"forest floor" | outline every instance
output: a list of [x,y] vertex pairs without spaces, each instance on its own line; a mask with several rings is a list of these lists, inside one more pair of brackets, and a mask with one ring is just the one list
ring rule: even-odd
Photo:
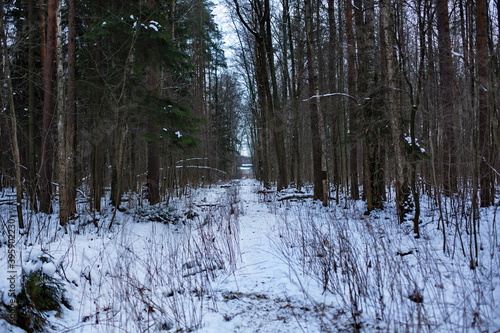
[[[24,275],[40,272],[63,285],[66,306],[57,311],[38,313],[46,322],[45,331],[50,332],[258,332],[375,332],[379,331],[432,332],[500,332],[500,244],[496,219],[498,206],[481,210],[481,229],[479,235],[478,268],[470,269],[471,238],[467,232],[468,224],[452,201],[445,205],[446,215],[457,218],[440,226],[442,213],[431,199],[423,200],[421,239],[413,238],[411,223],[399,225],[392,206],[365,216],[362,202],[339,200],[326,208],[308,198],[308,194],[291,190],[278,193],[262,191],[260,184],[252,180],[238,180],[230,183],[185,190],[161,205],[149,206],[131,193],[119,211],[108,208],[100,214],[82,213],[66,231],[58,227],[55,215],[25,213],[30,232],[19,240],[17,246]],[[5,232],[0,240],[0,292],[4,307],[0,317],[4,317],[10,300],[8,296],[7,237]],[[4,204],[0,210],[4,229],[15,208]],[[1,319],[0,332],[24,332]],[[16,291],[21,291],[18,275]]]

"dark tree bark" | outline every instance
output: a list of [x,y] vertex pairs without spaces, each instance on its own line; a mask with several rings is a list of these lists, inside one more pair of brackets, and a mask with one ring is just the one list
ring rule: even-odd
[[384,158],[385,154],[382,142],[384,138],[382,123],[385,121],[382,112],[382,99],[379,79],[381,74],[376,71],[378,67],[376,62],[380,59],[375,54],[375,10],[373,0],[355,0],[355,13],[356,32],[358,51],[358,89],[362,120],[363,150],[363,192],[367,205],[367,212],[377,209],[383,208],[383,201],[385,196],[384,173]]
[[[358,107],[355,100],[349,100],[349,148],[349,169],[350,191],[351,199],[355,200],[359,200],[359,188],[358,167],[357,130]],[[356,89],[356,67],[355,44],[353,24],[352,4],[351,1],[345,1],[345,17],[347,40],[347,47],[348,85],[348,91],[351,96],[354,96]]]
[[494,202],[494,197],[493,174],[491,169],[492,163],[490,155],[492,145],[490,131],[490,114],[488,98],[490,87],[489,77],[488,73],[489,69],[489,62],[487,42],[488,42],[487,15],[487,0],[476,0],[476,31],[477,53],[477,73],[479,86],[478,93],[478,106],[479,151],[480,155],[479,166],[480,203],[481,207],[491,206]]
[[56,20],[57,0],[48,0],[46,46],[45,63],[43,69],[43,87],[44,91],[43,95],[42,126],[41,136],[42,142],[41,155],[39,183],[40,201],[40,212],[52,213],[52,184],[53,162],[53,136],[51,131],[54,111],[54,98],[53,83],[55,59],[56,37]]
[[76,89],[76,7],[75,0],[68,0],[68,71],[67,103],[66,106],[67,113],[66,136],[66,154],[69,166],[67,175],[68,189],[68,200],[67,205],[69,208],[69,214],[71,215],[76,213],[76,191],[77,187],[76,178],[76,158],[75,154],[77,125]]
[[260,110],[259,125],[259,132],[262,149],[262,159],[264,187],[269,187],[270,168],[269,163],[271,157],[269,153],[270,147],[269,143],[273,144],[277,162],[278,189],[285,188],[288,184],[287,169],[285,164],[286,160],[286,155],[284,141],[283,126],[277,122],[277,116],[276,112],[277,108],[278,89],[275,77],[274,57],[272,47],[272,40],[270,8],[269,0],[257,0],[252,3],[252,22],[247,22],[242,14],[238,0],[234,0],[237,14],[241,22],[254,39],[255,55],[256,59],[255,70],[256,74],[257,92]]
[[[386,92],[385,96],[386,112],[386,116],[390,121],[394,154],[396,174],[395,184],[397,213],[399,218],[399,222],[402,223],[406,220],[406,215],[409,211],[411,206],[406,165],[407,165],[407,160],[404,147],[404,137],[403,118],[401,113],[403,109],[397,99],[396,58],[394,50],[395,46],[393,13],[392,0],[380,0],[380,22],[381,56],[383,64],[382,69],[382,75],[384,82]],[[418,225],[416,223],[415,234],[418,235]]]
[[265,24],[264,28],[266,56],[269,69],[269,79],[272,85],[269,88],[269,94],[268,98],[270,102],[270,108],[269,112],[271,125],[273,130],[273,140],[275,148],[278,167],[278,174],[277,189],[278,191],[288,186],[288,176],[286,163],[287,159],[287,156],[285,148],[284,129],[284,124],[282,118],[282,102],[279,97],[278,86],[276,75],[274,56],[274,51],[272,39],[271,16],[270,4],[269,0],[264,0],[264,18]]
[[443,158],[443,171],[444,191],[447,196],[457,191],[456,144],[454,129],[455,107],[454,103],[455,97],[454,76],[453,61],[451,53],[451,45],[448,6],[448,0],[436,0],[438,38],[439,60],[439,80],[440,86],[439,107],[442,119],[441,123],[443,130],[442,144]]
[[32,208],[36,211],[38,209],[36,191],[36,171],[37,165],[36,158],[37,154],[36,141],[36,102],[35,69],[36,61],[35,57],[36,37],[35,3],[31,0],[27,0],[28,4],[29,40],[29,50],[28,59],[29,63],[28,74],[28,110],[29,114],[28,135],[28,174],[27,191]]
[[323,150],[321,138],[320,127],[318,97],[314,97],[318,95],[316,65],[313,47],[315,42],[313,27],[313,13],[312,0],[306,0],[305,17],[305,22],[307,38],[306,52],[308,79],[308,92],[310,97],[308,101],[309,107],[310,118],[313,167],[314,199],[326,203],[325,190],[326,170],[323,169]]
[[75,114],[76,113],[75,90],[76,44],[75,7],[74,0],[68,0],[68,48],[67,55],[68,63],[67,84],[66,97],[64,94],[63,59],[63,53],[60,34],[62,30],[60,13],[61,8],[58,9],[58,71],[57,77],[58,85],[58,141],[59,183],[59,218],[61,226],[65,226],[69,219],[76,211],[76,192],[74,172],[75,165],[74,158]]
[[14,92],[12,84],[11,72],[11,68],[5,31],[3,15],[4,13],[3,2],[0,6],[0,40],[1,44],[0,59],[0,64],[3,64],[5,74],[7,89],[6,95],[8,95],[8,101],[4,101],[9,104],[9,114],[11,122],[11,133],[10,138],[12,155],[14,164],[15,174],[16,200],[16,205],[18,221],[18,225],[20,229],[24,229],[23,208],[22,201],[23,195],[23,191],[21,175],[21,162],[18,141],[17,119],[14,102]]

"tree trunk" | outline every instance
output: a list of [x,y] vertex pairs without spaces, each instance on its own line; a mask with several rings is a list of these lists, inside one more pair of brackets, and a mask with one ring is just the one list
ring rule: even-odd
[[395,186],[396,196],[396,204],[399,221],[402,224],[406,219],[406,214],[409,212],[411,205],[409,194],[408,180],[406,167],[407,161],[404,149],[404,132],[402,114],[402,107],[398,105],[396,90],[397,86],[396,73],[396,58],[394,52],[395,47],[394,30],[393,32],[394,23],[392,17],[392,0],[380,0],[380,18],[381,40],[381,58],[384,63],[382,70],[385,88],[387,92],[385,101],[387,113],[387,118],[390,119],[390,123],[393,143],[396,174]]
[[308,101],[309,105],[310,118],[313,167],[314,200],[320,200],[325,204],[327,199],[325,197],[324,189],[326,177],[326,172],[323,168],[323,153],[319,120],[319,102],[317,97],[313,97],[318,95],[317,82],[317,77],[315,65],[315,60],[313,50],[314,40],[312,6],[312,0],[306,0],[306,6],[305,11],[306,15],[305,20],[307,39],[306,51],[308,79],[308,92],[310,97]]
[[28,110],[29,114],[28,135],[28,174],[27,191],[32,208],[36,211],[38,208],[36,190],[36,170],[37,166],[36,159],[37,154],[36,143],[36,97],[35,74],[35,65],[36,61],[35,57],[36,35],[35,4],[33,0],[28,0],[29,41],[29,60],[28,77]]
[[[157,141],[158,139],[154,133],[156,132],[156,126],[154,120],[154,115],[149,115],[148,124],[148,131],[152,138],[147,143],[147,176],[148,198],[150,204],[153,205],[160,202],[160,175],[159,146]],[[158,97],[159,85],[158,70],[156,66],[148,65],[146,67],[146,85],[148,92],[151,96]]]
[[[350,190],[351,200],[359,200],[359,188],[358,167],[357,130],[358,107],[356,101],[350,99],[349,104],[349,128],[348,132],[349,144],[349,172]],[[348,75],[347,79],[348,83],[348,91],[351,96],[354,96],[356,89],[356,70],[355,45],[353,25],[352,5],[351,1],[345,1],[345,16],[347,40],[347,57]]]
[[457,192],[456,146],[454,128],[455,107],[454,103],[455,95],[453,61],[451,53],[451,45],[448,6],[448,0],[436,0],[438,38],[439,60],[439,70],[440,96],[439,105],[441,112],[441,123],[443,130],[442,144],[443,160],[443,172],[444,188],[445,196]]
[[68,194],[68,200],[67,205],[71,215],[76,213],[76,191],[77,187],[76,176],[76,159],[75,155],[76,139],[76,135],[77,131],[76,126],[76,116],[77,112],[76,103],[76,9],[75,0],[68,0],[68,70],[68,79],[66,113],[66,152],[67,162],[69,165],[67,172]]
[[54,109],[54,99],[53,82],[55,59],[56,35],[56,20],[57,0],[48,0],[46,44],[45,51],[46,49],[45,62],[43,72],[43,90],[44,88],[43,101],[42,129],[41,133],[42,141],[39,184],[40,198],[40,212],[52,213],[52,184],[53,162],[53,139],[51,131]]
[[494,202],[494,195],[493,176],[491,168],[492,163],[490,155],[491,146],[490,125],[490,112],[489,108],[488,97],[490,90],[490,84],[488,74],[489,64],[487,42],[487,0],[476,0],[476,29],[477,51],[477,73],[479,85],[478,99],[479,143],[479,147],[480,159],[479,164],[480,203],[481,207],[491,206]]
[[76,36],[75,27],[75,13],[74,0],[68,0],[68,55],[67,91],[65,95],[64,89],[65,83],[63,68],[64,58],[62,47],[62,42],[61,9],[59,5],[57,12],[57,82],[58,86],[57,93],[57,100],[58,120],[57,124],[58,132],[59,196],[59,218],[61,226],[65,226],[69,219],[76,211],[76,205],[75,201],[76,193],[74,174],[74,152],[75,114],[76,110],[75,97],[75,67],[76,63],[75,46],[75,40]]
[[11,137],[10,135],[12,156],[14,161],[16,194],[16,204],[19,229],[24,229],[24,221],[22,213],[22,204],[23,192],[21,174],[21,164],[17,132],[17,120],[14,102],[14,91],[12,86],[12,82],[8,49],[3,17],[4,13],[3,2],[0,6],[0,20],[1,48],[2,50],[1,55],[3,58],[3,64],[5,71],[5,76],[6,80],[9,109],[9,113],[11,120]]
[[64,77],[64,57],[62,47],[61,5],[58,0],[58,4],[56,12],[56,60],[57,67],[56,71],[57,93],[56,103],[57,117],[57,132],[58,136],[57,143],[57,162],[58,166],[57,170],[59,187],[59,222],[61,226],[65,226],[69,218],[70,213],[67,206],[69,190],[68,189],[67,179],[68,167],[65,143],[66,145],[66,114],[64,96],[65,98],[64,89],[65,82]]
[[267,63],[269,67],[269,78],[271,85],[269,88],[268,97],[270,101],[270,121],[273,131],[273,139],[276,152],[278,174],[277,187],[278,191],[288,186],[288,178],[286,162],[287,159],[286,154],[284,136],[284,125],[282,119],[282,104],[279,98],[278,89],[274,59],[274,51],[272,41],[271,16],[269,0],[264,0],[264,19],[265,23],[264,30],[264,39]]
[[382,143],[383,137],[382,131],[383,127],[382,103],[381,92],[379,85],[376,61],[380,59],[375,54],[375,23],[374,25],[375,11],[373,0],[355,0],[355,14],[358,50],[359,57],[358,64],[358,85],[359,99],[361,104],[363,133],[363,176],[364,180],[363,185],[364,195],[367,205],[367,212],[377,208],[383,208],[383,200],[385,195],[384,176],[384,152]]

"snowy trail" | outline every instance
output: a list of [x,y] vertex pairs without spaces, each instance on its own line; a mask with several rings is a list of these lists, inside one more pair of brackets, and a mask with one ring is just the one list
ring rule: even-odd
[[240,198],[242,202],[243,213],[240,217],[240,239],[241,261],[237,269],[233,274],[222,279],[217,287],[217,309],[205,315],[205,325],[199,332],[319,332],[318,321],[319,314],[311,310],[303,301],[304,297],[299,285],[292,276],[288,265],[282,261],[273,245],[273,239],[279,236],[277,229],[278,217],[271,212],[268,204],[259,199],[258,186],[252,181],[243,181],[240,190]]

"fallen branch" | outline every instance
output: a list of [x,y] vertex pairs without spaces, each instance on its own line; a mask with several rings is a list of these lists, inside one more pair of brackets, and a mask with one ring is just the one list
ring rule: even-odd
[[312,198],[315,196],[308,194],[292,194],[294,195],[289,195],[279,198],[278,201],[281,201],[295,199],[303,199]]

